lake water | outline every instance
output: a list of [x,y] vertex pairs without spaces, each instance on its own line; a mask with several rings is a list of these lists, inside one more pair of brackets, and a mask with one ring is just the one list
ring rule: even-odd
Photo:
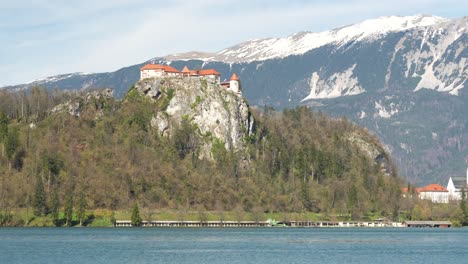
[[176,263],[204,264],[219,263],[355,263],[468,263],[468,229],[361,228],[236,228],[230,229],[186,228],[14,228],[0,228],[0,263]]

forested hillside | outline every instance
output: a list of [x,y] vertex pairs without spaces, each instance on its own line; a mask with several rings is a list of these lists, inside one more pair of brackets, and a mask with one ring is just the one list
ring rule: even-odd
[[[137,202],[141,208],[164,209],[206,210],[252,212],[310,212],[349,215],[356,219],[363,218],[368,212],[390,217],[398,215],[401,182],[391,161],[376,138],[346,120],[330,118],[321,113],[315,113],[304,107],[278,112],[268,108],[250,110],[255,121],[254,132],[244,138],[244,148],[237,150],[227,150],[222,142],[200,133],[200,129],[185,117],[170,135],[163,135],[151,125],[151,118],[165,109],[165,104],[134,93],[121,101],[105,96],[104,92],[81,94],[47,90],[36,87],[29,94],[0,92],[0,199],[0,212],[3,224],[14,221],[15,212],[23,208],[31,208],[31,218],[47,215],[58,224],[70,224],[72,218],[82,220],[87,212],[101,209],[114,210],[129,209]],[[199,150],[206,140],[212,140],[211,157],[201,157]]]

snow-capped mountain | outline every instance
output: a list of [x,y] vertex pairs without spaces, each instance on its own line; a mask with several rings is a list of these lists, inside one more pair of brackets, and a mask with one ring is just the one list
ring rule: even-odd
[[[367,127],[379,136],[397,159],[404,176],[422,183],[437,180],[444,184],[448,177],[462,172],[465,168],[464,159],[468,157],[468,47],[468,17],[453,20],[426,15],[404,17],[392,16],[368,20],[355,24],[319,33],[301,32],[288,37],[251,40],[215,53],[194,52],[154,58],[151,62],[168,64],[179,69],[186,65],[190,68],[216,68],[225,79],[235,72],[240,76],[244,95],[254,105],[262,106],[269,105],[279,109],[304,105],[341,117],[345,116],[359,124]],[[65,88],[114,87],[116,96],[124,96],[129,87],[137,81],[142,63],[121,69],[116,72],[84,75],[76,74],[67,78],[59,77],[39,82],[41,86]],[[9,89],[29,88],[35,83],[10,87]]]
[[373,41],[383,37],[390,32],[399,32],[418,27],[425,27],[448,21],[449,20],[441,17],[427,15],[403,16],[391,16],[368,20],[355,24],[319,33],[309,32],[300,32],[284,38],[277,38],[255,39],[234,46],[220,51],[216,53],[199,53],[195,52],[171,55],[167,56],[166,59],[171,60],[190,60],[197,59],[205,61],[221,61],[230,63],[259,61],[276,58],[283,58],[292,55],[299,55],[316,48],[329,44],[333,44],[339,47],[347,44],[352,41]]

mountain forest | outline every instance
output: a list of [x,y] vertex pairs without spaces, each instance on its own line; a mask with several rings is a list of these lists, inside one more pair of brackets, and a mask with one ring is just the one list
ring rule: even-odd
[[[394,165],[377,138],[345,119],[332,118],[304,107],[278,112],[269,107],[250,109],[255,121],[254,133],[244,137],[244,148],[237,150],[227,150],[222,143],[214,139],[210,157],[200,157],[199,148],[206,139],[189,120],[183,119],[170,136],[164,136],[151,126],[151,117],[161,110],[161,104],[138,95],[128,96],[121,100],[101,96],[93,97],[83,92],[66,92],[58,89],[50,90],[35,87],[29,91],[13,92],[0,91],[0,212],[2,225],[70,225],[90,221],[101,214],[114,219],[116,211],[129,210],[137,204],[144,212],[158,212],[165,210],[176,212],[233,212],[237,215],[248,215],[259,218],[270,213],[311,213],[326,219],[345,217],[349,219],[367,219],[371,214],[395,219],[402,208],[400,188],[404,185]],[[57,110],[57,105],[78,100],[83,103],[78,114]],[[368,154],[374,152],[380,153],[375,157]],[[52,222],[38,222],[41,218]]]

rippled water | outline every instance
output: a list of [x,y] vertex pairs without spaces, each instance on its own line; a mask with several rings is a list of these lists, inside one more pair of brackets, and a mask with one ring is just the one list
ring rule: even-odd
[[179,228],[168,229],[160,228],[0,228],[0,263],[184,263],[270,263],[393,263],[468,263],[468,229],[447,229],[367,228],[235,228],[231,229]]

